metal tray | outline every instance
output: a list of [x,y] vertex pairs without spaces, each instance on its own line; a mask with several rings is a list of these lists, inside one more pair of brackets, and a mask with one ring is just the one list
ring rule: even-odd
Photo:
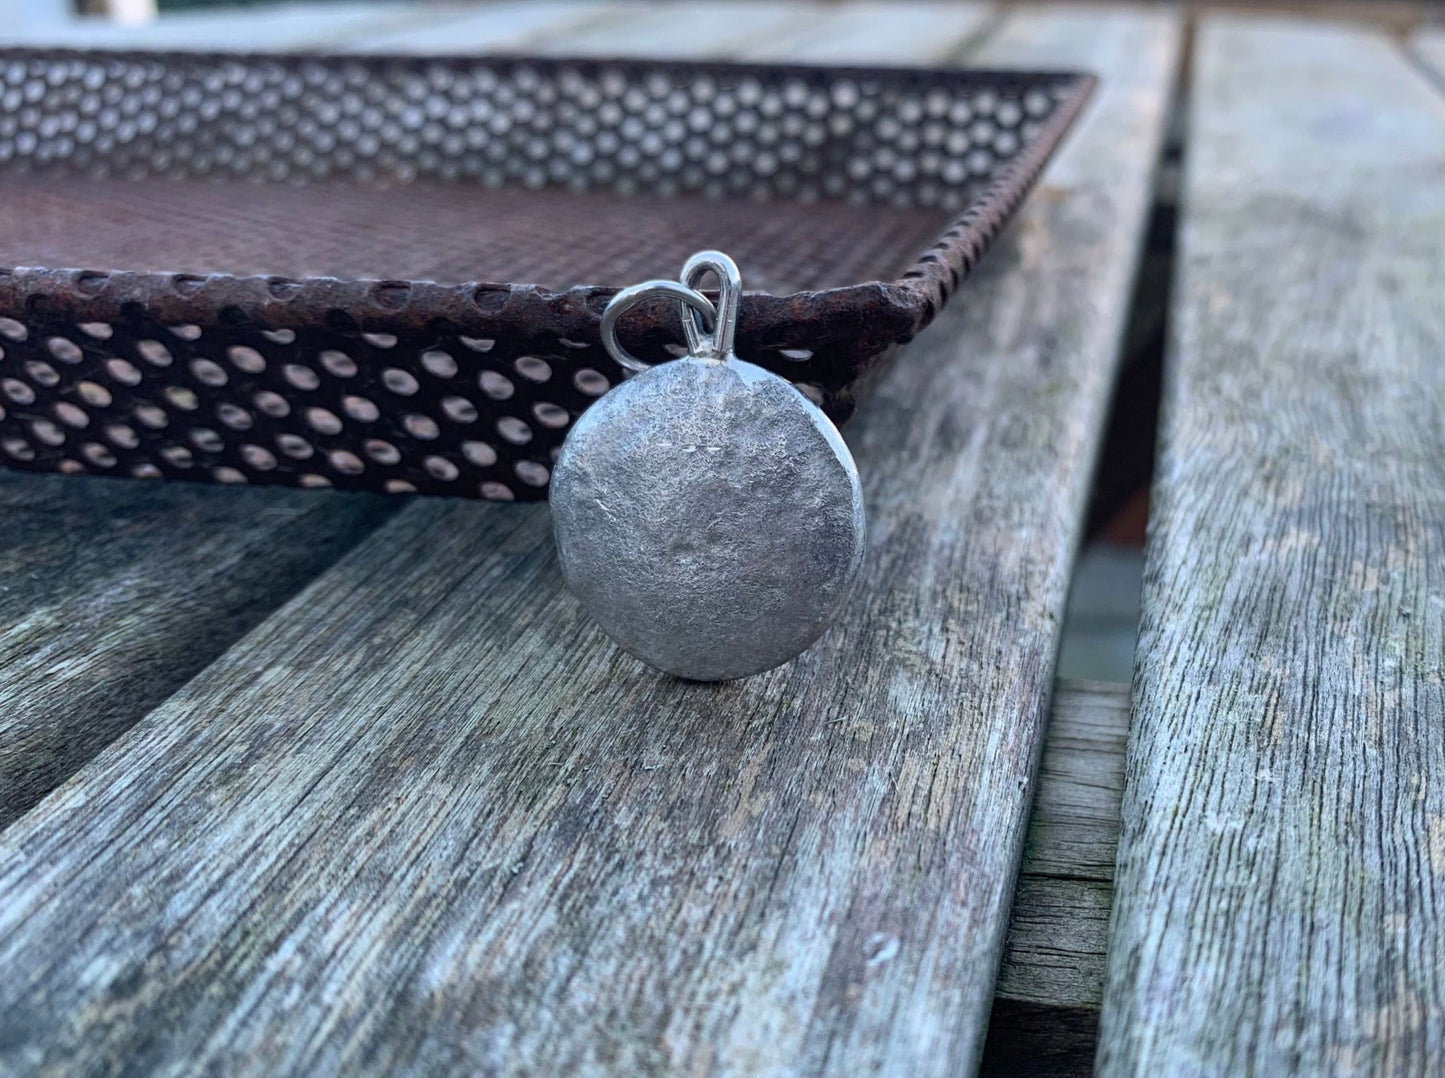
[[[0,267],[0,371],[0,465],[22,469],[524,499],[544,496],[551,464],[571,421],[622,374],[599,346],[598,317],[615,289],[649,277],[672,277],[693,249],[719,247],[739,261],[749,290],[741,307],[737,353],[790,378],[841,422],[893,352],[935,316],[1014,210],[1088,96],[1094,80],[1082,74],[704,64],[519,57],[446,58],[108,53],[0,49]],[[680,345],[675,309],[644,306],[623,321],[622,337],[636,354],[661,360]]]

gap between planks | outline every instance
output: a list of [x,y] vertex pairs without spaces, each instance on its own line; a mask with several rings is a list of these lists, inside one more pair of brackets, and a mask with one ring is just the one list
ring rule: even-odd
[[1034,803],[979,1078],[1084,1078],[1092,1072],[1102,987],[1130,700],[1128,685],[1103,682],[1059,680],[1044,742]]

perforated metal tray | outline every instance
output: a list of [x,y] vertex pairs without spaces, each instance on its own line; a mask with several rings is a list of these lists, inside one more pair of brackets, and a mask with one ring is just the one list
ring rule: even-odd
[[[501,499],[542,497],[567,425],[622,374],[599,347],[598,317],[614,289],[650,277],[673,277],[692,250],[711,246],[731,253],[745,273],[737,352],[792,379],[842,421],[891,353],[935,316],[1018,204],[1089,94],[1093,79],[1077,74],[655,63],[585,59],[260,56],[0,50],[0,267],[0,394],[0,465],[36,470],[402,491]],[[675,310],[643,306],[622,323],[632,351],[659,360],[680,343]]]

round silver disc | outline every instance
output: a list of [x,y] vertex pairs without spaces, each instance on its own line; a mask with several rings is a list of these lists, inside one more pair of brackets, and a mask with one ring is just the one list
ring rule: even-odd
[[606,632],[624,649],[657,668],[684,678],[706,681],[736,679],[770,669],[795,657],[823,634],[849,593],[862,561],[866,537],[860,481],[849,451],[827,417],[784,379],[734,357],[721,361],[689,357],[658,365],[615,388],[583,414],[569,434],[553,473],[550,497],[561,567],[567,584]]

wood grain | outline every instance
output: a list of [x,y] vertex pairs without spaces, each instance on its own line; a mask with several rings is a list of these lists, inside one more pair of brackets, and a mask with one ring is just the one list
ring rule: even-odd
[[1205,17],[1199,35],[1164,431],[1153,511],[1099,1070],[1102,1076],[1439,1075],[1445,1068],[1445,578],[1445,212],[1445,102],[1387,38],[1319,24]]
[[717,687],[653,677],[600,638],[560,588],[542,509],[416,502],[103,753],[80,777],[0,837],[1,1070],[171,1073],[209,1069],[228,1074],[956,1074],[978,1058],[1021,848],[1070,566],[1138,248],[1178,34],[1168,13],[1117,14],[1100,21],[1044,12],[1017,16],[1003,40],[1052,39],[1051,62],[1102,69],[1107,79],[1090,115],[966,293],[906,354],[847,434],[867,478],[874,550],[852,607],[822,645],[775,674]]
[[0,471],[0,828],[21,815],[389,515],[395,505],[380,498],[267,491],[71,477],[22,475]]

